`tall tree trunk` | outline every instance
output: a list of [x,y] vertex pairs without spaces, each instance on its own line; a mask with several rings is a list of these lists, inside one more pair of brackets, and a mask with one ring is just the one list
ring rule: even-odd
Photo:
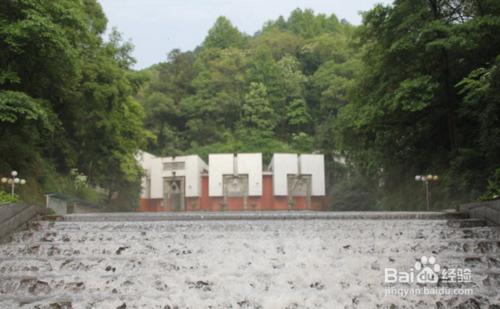
[[456,102],[456,94],[453,86],[451,81],[449,63],[449,56],[447,51],[444,48],[442,52],[443,66],[443,75],[445,87],[446,101],[447,118],[448,134],[450,150],[453,152],[455,152],[457,148],[456,125],[456,119],[455,110],[457,105]]
[[[442,81],[444,85],[446,108],[447,126],[449,147],[451,152],[455,152],[457,148],[456,125],[456,117],[455,113],[456,105],[456,94],[452,83],[450,74],[449,55],[447,50],[444,47],[441,52],[442,77]],[[429,5],[434,19],[437,20],[442,20],[441,12],[438,0],[428,0]]]

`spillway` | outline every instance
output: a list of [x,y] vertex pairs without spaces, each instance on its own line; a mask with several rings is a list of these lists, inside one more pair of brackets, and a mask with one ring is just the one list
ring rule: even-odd
[[[500,308],[500,230],[476,220],[436,219],[303,219],[285,220],[279,219],[257,220],[253,219],[227,220],[147,220],[144,216],[136,220],[108,220],[95,214],[95,220],[74,218],[66,221],[38,221],[31,224],[29,229],[14,234],[11,241],[0,245],[0,308],[261,308]],[[441,269],[470,269],[470,281],[454,283],[440,281],[436,283],[385,283],[386,268],[409,272],[422,256],[433,257]],[[415,290],[436,292],[427,295],[413,294]]]

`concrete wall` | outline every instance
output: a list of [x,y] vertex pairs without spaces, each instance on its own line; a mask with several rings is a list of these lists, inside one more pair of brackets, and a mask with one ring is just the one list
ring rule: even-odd
[[243,153],[241,154],[237,154],[236,159],[233,154],[213,154],[209,155],[209,195],[214,197],[223,196],[223,176],[233,174],[248,175],[248,196],[258,196],[262,195],[262,153]]
[[472,218],[478,219],[482,219],[496,225],[500,226],[500,200],[496,200],[492,201],[480,202],[465,204],[460,206],[460,211],[467,214]]
[[[158,158],[153,155],[146,152],[140,152],[136,158],[143,169],[146,176],[142,178],[142,189],[141,198],[162,198],[163,194],[163,186],[162,182],[158,181],[152,181],[155,179],[160,179],[162,170],[161,158]],[[146,183],[147,178],[151,179],[149,188]]]
[[[151,198],[143,194],[139,211],[171,211],[168,205],[164,205],[163,198],[163,177],[173,177],[172,171],[164,170],[163,165],[170,162],[185,162],[185,170],[176,170],[176,176],[186,176],[186,191],[185,210],[203,210],[207,211],[226,210],[277,210],[300,209],[325,209],[325,182],[324,159],[323,155],[311,154],[304,155],[290,154],[275,154],[270,165],[271,172],[263,172],[262,161],[262,153],[246,153],[244,154],[210,154],[208,166],[197,156],[190,156],[159,158],[149,155],[144,156],[142,166],[148,169],[149,177],[151,177]],[[234,175],[232,174],[244,175],[248,176],[248,195],[241,197],[237,196],[224,198],[224,175]],[[311,197],[301,196],[288,197],[288,175],[296,175],[300,173],[311,176]]]
[[[246,208],[244,198],[240,197],[230,197],[225,200],[223,196],[217,197],[209,196],[209,179],[208,175],[202,175],[202,194],[200,198],[186,198],[186,211],[267,211],[290,210],[327,210],[327,201],[325,197],[315,196],[311,197],[309,206],[307,197],[291,197],[293,205],[293,207],[289,207],[289,200],[287,196],[274,196],[272,187],[273,183],[273,178],[271,174],[265,173],[262,178],[263,188],[261,196],[248,196],[246,200]],[[141,206],[138,210],[140,212],[167,212],[173,210],[162,204],[162,199],[142,199]]]
[[68,213],[68,203],[66,200],[60,199],[59,198],[48,195],[46,197],[46,207],[53,210],[54,211],[56,215],[64,215]]
[[324,156],[320,154],[304,154],[300,155],[292,154],[278,154],[278,153],[273,156],[270,167],[273,173],[273,191],[276,196],[288,196],[288,182],[287,175],[292,174],[294,175],[299,174],[311,175],[311,196],[325,196],[325,173]]
[[39,214],[43,213],[43,209],[39,207],[26,205],[14,204],[9,204],[0,206],[0,240],[2,240],[8,236],[16,230]]
[[[206,164],[196,155],[188,155],[190,156],[168,157],[160,158],[161,161],[162,175],[160,182],[161,182],[161,196],[155,196],[155,198],[163,197],[163,178],[168,177],[173,177],[173,173],[175,172],[175,176],[181,176],[185,177],[185,197],[196,197],[200,196],[201,192],[201,180],[200,176],[204,169],[206,169]],[[184,163],[184,169],[168,170],[163,170],[163,164],[166,163]],[[151,181],[157,181],[156,178]]]
[[249,189],[248,196],[261,196],[263,184],[262,183],[262,153],[246,153],[242,154],[237,154],[237,174],[248,174],[248,181]]
[[299,156],[300,164],[301,174],[311,174],[311,196],[325,196],[325,175],[324,156],[320,154],[303,154]]
[[[141,198],[162,199],[164,194],[163,182],[165,177],[173,177],[174,171],[176,176],[185,177],[185,193],[186,197],[199,197],[201,194],[201,173],[208,170],[208,166],[196,155],[172,157],[156,157],[146,152],[141,152],[137,158],[140,164],[144,170],[146,175],[142,180],[142,191]],[[169,170],[164,169],[164,163],[184,163],[184,168]],[[149,183],[150,187],[147,186],[147,179],[150,179]]]
[[273,176],[270,174],[265,174],[262,178],[262,194],[259,196],[248,196],[246,202],[246,207],[245,209],[244,198],[241,197],[227,198],[226,202],[222,196],[218,197],[209,196],[208,192],[209,182],[209,176],[202,176],[202,196],[200,200],[200,208],[197,210],[206,211],[241,211],[245,210],[250,211],[260,211],[293,210],[327,210],[327,205],[325,197],[312,197],[309,205],[306,197],[292,197],[293,203],[293,207],[289,209],[289,201],[287,196],[275,196],[273,193]]
[[209,196],[218,197],[223,197],[223,175],[228,174],[233,174],[234,160],[234,154],[210,154],[208,166],[209,166]]
[[197,157],[198,159],[198,178],[197,182],[199,187],[199,191],[197,197],[201,197],[202,193],[202,175],[208,173],[209,169],[209,167],[201,158]]
[[273,194],[276,196],[288,196],[288,185],[287,174],[298,174],[298,154],[291,154],[277,153],[273,155],[273,157],[270,166],[270,168],[273,174]]

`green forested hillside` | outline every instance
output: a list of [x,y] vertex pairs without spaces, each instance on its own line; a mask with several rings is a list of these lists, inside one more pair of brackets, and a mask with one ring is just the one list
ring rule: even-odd
[[172,50],[165,61],[139,72],[132,70],[131,44],[122,42],[119,32],[114,31],[108,40],[101,39],[106,27],[106,19],[96,0],[65,1],[6,0],[0,6],[0,174],[17,168],[33,186],[24,188],[23,197],[60,188],[74,192],[70,170],[75,169],[88,176],[88,187],[99,186],[109,191],[106,200],[127,209],[135,204],[139,188],[139,171],[132,156],[140,147],[158,155],[201,154],[220,152],[263,152],[266,160],[274,152],[320,152],[325,154],[333,209],[423,209],[422,184],[414,181],[415,174],[438,174],[441,180],[432,187],[436,207],[450,207],[452,203],[493,197],[500,192],[500,2],[493,0],[396,0],[392,6],[379,5],[364,13],[362,26],[354,26],[335,17],[297,9],[288,16],[268,22],[255,34],[243,34],[226,17],[220,17],[211,28],[203,42],[193,51]]
[[143,128],[143,109],[133,96],[140,84],[140,76],[128,69],[134,60],[130,57],[130,45],[121,43],[119,34],[115,31],[105,43],[101,37],[105,30],[107,21],[99,4],[93,0],[76,1],[70,0],[47,1],[25,0],[0,1],[0,176],[8,176],[11,170],[17,170],[23,178],[27,178],[27,185],[20,190],[24,199],[30,201],[40,201],[44,191],[70,191],[75,194],[82,193],[70,171],[76,168],[87,176],[88,183],[108,189],[109,195],[103,199],[119,196],[121,201],[115,200],[123,208],[132,207],[138,197],[139,173],[133,155],[144,143],[146,134]]
[[[496,1],[395,1],[393,6],[377,6],[365,13],[363,25],[355,27],[332,16],[317,14],[309,10],[296,10],[288,17],[269,22],[257,33],[251,36],[241,33],[224,17],[219,18],[196,50],[187,52],[171,51],[166,61],[147,70],[151,79],[142,90],[139,98],[146,110],[146,127],[157,137],[148,144],[149,151],[162,155],[188,153],[206,154],[212,152],[260,151],[268,156],[275,151],[311,152],[318,151],[326,155],[334,209],[418,209],[423,207],[423,187],[413,179],[416,174],[438,174],[441,180],[432,187],[436,207],[451,207],[451,203],[497,195],[500,175],[500,104],[497,79],[500,53],[500,4]],[[346,157],[347,165],[336,164],[333,157]]]
[[500,9],[500,1],[432,1],[395,1],[393,7],[378,6],[365,14],[363,25],[358,30],[358,40],[362,46],[362,59],[363,65],[349,102],[341,112],[335,125],[337,142],[366,177],[382,179],[384,184],[379,197],[382,205],[392,208],[416,207],[421,200],[415,198],[415,183],[412,176],[421,173],[439,174],[442,180],[434,186],[435,198],[445,206],[450,206],[450,202],[494,197],[500,193]]
[[266,24],[260,32],[251,37],[241,33],[224,16],[218,19],[199,48],[192,52],[170,51],[167,62],[161,63],[148,70],[152,78],[141,93],[140,99],[146,110],[146,127],[156,135],[156,140],[150,143],[149,150],[161,154],[174,154],[190,152],[201,153],[224,151],[262,151],[269,154],[275,151],[309,151],[321,145],[317,132],[328,130],[324,121],[334,115],[339,107],[345,104],[347,89],[356,72],[355,48],[348,42],[355,27],[342,23],[334,16],[316,15],[311,11],[295,10],[287,20],[282,19]]

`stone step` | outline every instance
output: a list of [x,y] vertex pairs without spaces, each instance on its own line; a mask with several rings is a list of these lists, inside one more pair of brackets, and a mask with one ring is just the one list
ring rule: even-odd
[[[28,246],[24,245],[9,246],[8,248],[0,248],[0,261],[5,258],[14,256],[18,258],[31,256],[40,258],[91,256],[99,257],[116,256],[160,255],[166,257],[187,256],[198,253],[192,251],[189,247],[181,245],[174,245],[174,241],[161,245],[144,242],[131,247],[126,245],[125,242],[119,243],[111,241],[106,241],[100,246],[90,243],[83,243],[76,246],[69,243],[33,243]],[[455,240],[435,242],[406,240],[398,242],[391,242],[382,246],[374,244],[364,245],[357,244],[356,240],[337,242],[321,241],[317,250],[319,254],[327,248],[332,252],[356,254],[370,254],[375,256],[386,255],[412,255],[418,252],[439,255],[452,254],[457,257],[461,254],[500,254],[500,242],[487,240],[464,239],[459,241]],[[282,250],[295,250],[296,245],[287,243],[280,245],[269,240],[269,248],[282,248]],[[235,243],[233,250],[245,250],[246,243]],[[214,241],[214,246],[221,242]]]
[[320,212],[316,211],[249,211],[245,212],[237,211],[232,211],[228,212],[173,212],[139,213],[110,213],[88,214],[71,214],[62,216],[61,220],[65,221],[80,222],[122,222],[145,221],[181,221],[234,220],[306,220],[317,219],[340,220],[357,220],[361,219],[374,220],[402,220],[406,219],[417,220],[449,219],[458,218],[463,218],[464,214],[460,213],[442,212],[398,211],[377,211],[353,212],[347,211],[343,212],[327,211]]
[[471,287],[481,307],[497,302],[500,288],[500,234],[498,229],[480,224],[477,220],[434,219],[430,220],[400,219],[371,219],[358,219],[334,220],[330,219],[260,220],[186,220],[139,222],[85,222],[81,221],[41,222],[33,225],[29,231],[18,233],[13,236],[14,242],[0,246],[0,308],[15,308],[22,304],[29,308],[61,307],[64,302],[70,302],[74,308],[116,308],[126,303],[127,307],[162,308],[166,305],[195,308],[211,306],[215,308],[294,308],[294,303],[311,308],[343,308],[347,304],[356,304],[356,308],[370,308],[387,304],[404,304],[409,308],[433,308],[438,302],[451,307],[466,303],[471,296],[450,296],[422,297],[409,295],[404,297],[383,297],[384,281],[384,268],[389,267],[408,272],[423,255],[433,255],[441,268],[471,268],[473,282],[457,287]]
[[465,228],[478,227],[483,227],[487,226],[487,222],[485,220],[479,219],[463,219],[461,220],[449,220],[447,224],[451,227]]

